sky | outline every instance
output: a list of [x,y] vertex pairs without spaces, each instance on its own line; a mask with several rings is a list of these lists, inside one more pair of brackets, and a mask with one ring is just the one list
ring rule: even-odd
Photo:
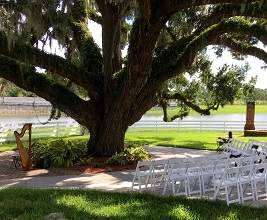
[[[231,53],[228,51],[224,51],[222,57],[218,58],[216,56],[213,52],[213,51],[210,46],[207,51],[208,54],[213,62],[212,68],[215,71],[220,68],[223,64],[228,64],[241,65],[246,63],[244,62],[248,62],[251,68],[248,72],[247,78],[247,82],[253,76],[257,76],[257,82],[256,87],[259,88],[263,89],[267,89],[267,68],[266,70],[261,67],[264,66],[264,62],[255,57],[249,56],[243,61],[238,61],[234,59],[231,57]],[[90,30],[95,41],[99,46],[100,47],[102,47],[102,31],[101,26],[96,23],[92,21],[90,21],[88,27],[89,25]],[[57,47],[55,42],[54,41],[52,48],[52,52],[48,45],[45,49],[46,50],[61,56],[64,56],[64,52]],[[122,53],[124,57],[125,56],[127,52],[127,48],[126,47]],[[265,50],[267,52],[266,48],[263,47],[263,45],[259,45],[260,48]]]
[[[231,53],[229,51],[225,51],[223,52],[223,56],[221,58],[217,58],[215,54],[213,52],[209,47],[208,51],[208,55],[210,56],[213,61],[213,66],[212,66],[215,71],[221,66],[226,63],[228,64],[241,65],[245,64],[247,61],[250,66],[247,77],[247,82],[252,77],[257,76],[257,82],[256,87],[259,88],[263,89],[267,89],[267,69],[263,69],[262,67],[267,65],[262,61],[257,58],[252,56],[248,56],[244,61],[240,61],[236,60],[231,57]],[[265,50],[267,53],[266,49]]]
[[[248,62],[251,68],[248,72],[247,78],[247,82],[252,76],[257,76],[257,82],[256,87],[258,88],[267,89],[267,68],[266,70],[261,68],[265,63],[257,58],[251,56],[247,56],[249,57],[243,61],[239,61],[235,60],[231,57],[231,53],[229,51],[225,51],[223,52],[223,56],[220,58],[216,58],[216,57],[211,48],[208,49],[208,54],[211,58],[213,61],[213,68],[215,72],[220,66],[221,66],[226,63],[226,64],[230,64],[239,65],[245,64],[245,62]],[[101,26],[94,22],[90,21],[89,26],[90,29],[95,40],[97,44],[101,47],[102,37],[102,33]],[[127,47],[123,52],[123,55],[126,55],[127,51]],[[260,48],[267,50],[261,45],[260,44]]]

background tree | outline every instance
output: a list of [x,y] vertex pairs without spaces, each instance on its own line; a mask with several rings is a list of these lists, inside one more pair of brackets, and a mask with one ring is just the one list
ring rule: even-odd
[[[88,152],[97,155],[111,155],[122,150],[124,145],[124,138],[127,128],[141,118],[143,114],[158,103],[160,99],[170,100],[177,99],[182,103],[202,113],[206,113],[229,100],[219,97],[211,98],[218,93],[224,95],[224,90],[219,90],[229,75],[229,82],[236,82],[230,69],[226,67],[219,71],[215,77],[206,72],[201,75],[203,83],[198,82],[199,86],[211,94],[205,109],[197,105],[199,100],[175,91],[170,94],[168,90],[162,91],[165,82],[170,79],[184,80],[183,74],[190,71],[200,55],[208,45],[217,45],[219,49],[226,47],[231,49],[236,57],[243,55],[252,55],[266,61],[267,55],[265,51],[257,47],[257,41],[266,44],[266,20],[267,2],[260,0],[201,0],[197,1],[177,0],[62,0],[27,1],[3,0],[0,4],[0,77],[7,79],[22,88],[48,100],[57,108],[61,110],[81,124],[90,130],[90,139],[88,143]],[[88,20],[92,20],[102,25],[102,50],[97,46],[93,39],[88,27]],[[66,51],[64,57],[44,52],[44,44],[56,42]],[[89,98],[85,98],[71,88],[70,83],[85,92]],[[127,44],[128,48],[127,58],[122,58],[121,51]],[[37,67],[45,69],[45,73],[38,72]],[[169,35],[169,40],[160,40]],[[195,93],[202,93],[195,89]]]

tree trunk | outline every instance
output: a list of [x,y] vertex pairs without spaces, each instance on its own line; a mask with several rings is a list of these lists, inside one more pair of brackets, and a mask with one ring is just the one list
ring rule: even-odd
[[121,121],[108,120],[105,122],[101,121],[101,123],[95,127],[91,128],[90,131],[90,138],[88,144],[88,154],[94,156],[111,156],[122,151],[124,148],[124,143],[125,135],[127,128],[127,126],[123,125]]

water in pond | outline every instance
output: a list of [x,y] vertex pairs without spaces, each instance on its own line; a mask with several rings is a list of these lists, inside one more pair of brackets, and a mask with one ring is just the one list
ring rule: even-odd
[[[246,115],[244,114],[226,114],[224,115],[220,115],[202,116],[189,116],[184,118],[183,120],[188,121],[245,121],[246,119]],[[150,121],[148,120],[155,121],[162,121],[163,116],[143,116],[141,120],[146,121]],[[259,113],[255,115],[255,121],[267,121],[267,114],[265,113]]]
[[[183,119],[185,121],[245,121],[247,115],[243,114],[226,114],[228,115],[223,115],[203,116],[189,116]],[[48,120],[49,116],[39,116],[38,118],[35,116],[0,116],[0,123],[36,123],[45,122]],[[162,121],[162,116],[143,116],[140,121]],[[267,114],[261,113],[255,115],[255,121],[267,121]],[[71,122],[74,120],[68,117],[62,117],[58,120],[54,120],[51,122],[62,122],[62,121],[66,122]]]

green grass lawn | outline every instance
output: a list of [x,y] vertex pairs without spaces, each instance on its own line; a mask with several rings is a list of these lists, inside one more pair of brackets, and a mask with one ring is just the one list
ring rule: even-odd
[[[147,144],[163,146],[176,147],[198,149],[213,150],[217,150],[217,136],[226,136],[226,133],[221,132],[209,131],[197,131],[199,130],[194,131],[190,130],[186,131],[169,129],[162,129],[160,130],[155,130],[151,131],[147,130],[142,131],[128,132],[126,134],[126,142],[133,142],[143,144]],[[5,144],[0,145],[0,152],[4,151],[17,149],[15,143]],[[233,137],[240,140],[247,141],[253,137],[244,137],[242,132],[236,132],[238,133],[233,133]],[[80,136],[66,137],[70,140],[75,139],[82,139],[85,141],[87,141],[89,137],[86,135],[84,136]],[[254,137],[252,139],[262,140],[267,142],[267,137]]]
[[110,219],[123,220],[133,219],[131,220],[163,220],[167,219],[184,220],[234,220],[238,219],[243,220],[267,220],[267,208],[255,208],[244,206],[232,205],[228,208],[225,202],[217,201],[212,201],[193,199],[187,199],[179,197],[161,197],[145,194],[137,194],[115,193],[80,190],[65,190],[23,189],[4,189],[0,191],[0,220],[42,220],[44,216],[50,213],[60,212],[63,213],[64,217],[70,220],[87,220],[91,219],[95,220],[99,219],[104,220]]
[[[234,105],[227,105],[223,108],[220,108],[216,111],[212,111],[211,113],[212,115],[223,114],[245,114],[246,112],[246,105],[240,105],[236,104]],[[159,116],[163,115],[162,113],[162,109],[160,108],[153,108],[146,113],[147,116]],[[256,113],[267,113],[267,105],[256,105]],[[178,112],[176,110],[174,107],[170,107],[168,112],[171,116],[172,115]],[[199,114],[191,110],[190,115],[199,115]]]
[[[140,143],[174,147],[189,148],[195,149],[216,150],[217,148],[217,136],[227,136],[226,133],[221,132],[207,131],[188,131],[170,130],[166,129],[164,130],[159,130],[158,132],[154,131],[138,132],[130,132],[126,134],[126,139],[127,141]],[[243,137],[243,133],[239,132],[235,132],[237,133],[233,133],[233,138],[241,140],[247,142],[251,137]],[[258,140],[267,141],[267,137],[253,137],[253,138]]]
[[151,144],[155,145],[175,147],[191,148],[198,149],[208,149],[213,150],[217,149],[216,140],[218,136],[222,136],[224,133],[216,132],[208,132],[190,131],[186,131],[170,130],[166,129],[166,130],[153,131],[139,132],[130,132],[126,134],[126,140],[132,142],[147,144]]

